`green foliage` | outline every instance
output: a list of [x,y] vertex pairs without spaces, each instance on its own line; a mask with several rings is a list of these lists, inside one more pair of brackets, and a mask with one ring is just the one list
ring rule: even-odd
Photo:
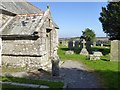
[[92,45],[94,41],[96,36],[94,32],[92,32],[94,31],[88,28],[86,28],[85,31],[82,31],[82,35],[81,38],[83,38],[87,41],[90,41],[91,43]]
[[102,7],[102,12],[99,14],[101,15],[99,19],[102,24],[103,30],[104,32],[108,34],[109,37],[110,35],[110,39],[116,39],[120,40],[120,1],[118,2],[108,2],[110,3],[106,6],[108,7]]
[[60,46],[58,50],[58,54],[61,60],[75,60],[80,61],[78,62],[85,64],[83,65],[87,66],[88,70],[89,69],[95,70],[94,71],[100,78],[100,80],[103,85],[103,86],[111,88],[118,88],[119,85],[120,87],[120,83],[117,81],[120,81],[120,78],[118,78],[120,75],[120,70],[117,68],[119,68],[118,64],[119,66],[120,62],[113,62],[109,60],[109,56],[110,48],[100,47],[95,47],[91,49],[94,50],[102,50],[102,53],[104,53],[104,56],[101,57],[101,60],[95,60],[97,61],[92,60],[88,60],[87,57],[79,54],[67,55],[65,55],[65,50],[66,52],[67,48],[68,47]]

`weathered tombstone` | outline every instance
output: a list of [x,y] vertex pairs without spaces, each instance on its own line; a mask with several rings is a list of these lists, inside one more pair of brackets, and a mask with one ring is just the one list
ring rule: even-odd
[[103,47],[103,44],[101,42],[101,47]]
[[86,42],[83,38],[82,44],[83,42],[83,47],[80,53],[82,55],[89,55],[89,52],[87,50],[85,44]]
[[51,62],[52,60],[52,76],[59,76],[59,61],[60,61],[58,56],[54,56],[56,57],[52,57]]
[[73,50],[75,46],[75,41],[73,39]]
[[111,46],[110,57],[110,61],[120,61],[120,40],[114,40],[112,41],[111,42]]
[[90,55],[91,54],[92,54],[91,46],[91,42],[89,41],[87,41],[86,44],[86,48]]
[[95,47],[96,46],[96,42],[93,42],[93,46]]
[[80,40],[80,50],[82,50],[83,46],[82,40]]
[[74,48],[77,49],[79,48],[79,41],[75,41],[75,45]]
[[100,57],[103,56],[102,52],[98,51],[94,51],[93,54],[90,55],[90,60],[100,60]]
[[65,54],[74,54],[74,51],[68,50],[70,51],[66,51]]
[[68,44],[68,46],[69,50],[73,50],[73,41],[69,41]]

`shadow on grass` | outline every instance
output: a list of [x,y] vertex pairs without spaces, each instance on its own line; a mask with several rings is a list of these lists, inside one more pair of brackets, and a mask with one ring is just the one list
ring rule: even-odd
[[74,48],[75,55],[76,54],[80,54],[81,49],[79,48]]
[[98,51],[102,52],[103,55],[106,55],[110,53],[110,49],[108,48],[104,48],[92,47],[92,51]]
[[64,51],[68,51],[70,49],[66,48],[59,48]]
[[[88,71],[75,68],[60,68],[60,74],[64,79],[65,82],[67,86],[67,89],[65,90],[68,90],[72,88],[82,88],[80,89],[85,88],[105,88],[109,87],[107,88],[112,88],[112,90],[120,88],[117,86],[120,86],[120,82],[119,84],[120,78],[119,79],[120,73],[119,71],[119,73],[116,71],[117,72],[109,70],[104,70]],[[15,86],[13,86],[9,88],[5,88],[8,86],[3,85],[3,89],[1,90],[16,90],[16,88],[19,90],[35,90],[33,89],[37,90],[41,90],[42,89],[28,88],[23,89],[25,88],[13,87]],[[16,79],[10,78],[8,76],[8,80],[12,81]],[[60,88],[61,89],[55,88],[49,88],[52,90],[56,89],[57,90],[63,90]],[[25,78],[29,78],[30,76],[24,76],[22,77]],[[55,84],[52,84],[52,86],[54,86],[58,84],[53,83]],[[22,80],[21,82],[23,81],[27,82],[26,80]],[[43,83],[44,86],[44,82],[40,82]],[[19,80],[20,79],[16,80],[19,81]],[[31,74],[31,78],[32,77],[32,76]],[[35,83],[37,82],[32,82]],[[30,81],[31,79],[30,77]],[[49,82],[48,84],[50,84]],[[57,85],[59,86],[59,84]]]
[[97,72],[95,73],[99,73],[98,74],[101,78],[101,79],[105,81],[103,82],[105,86],[109,87],[110,88],[115,88],[116,90],[119,89],[120,84],[119,80],[120,81],[119,75],[120,77],[120,72],[108,70],[101,70],[103,71],[99,70],[101,71],[98,70],[94,72]]
[[108,59],[102,59],[100,60],[107,61],[111,61]]

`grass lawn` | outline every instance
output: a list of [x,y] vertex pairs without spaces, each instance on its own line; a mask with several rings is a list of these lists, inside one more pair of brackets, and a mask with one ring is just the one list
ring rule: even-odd
[[118,78],[120,75],[120,70],[118,68],[118,64],[120,64],[120,62],[115,62],[109,61],[109,54],[110,50],[109,48],[101,47],[103,48],[99,47],[95,47],[91,49],[94,50],[98,50],[102,52],[104,56],[101,57],[101,60],[94,61],[92,60],[88,60],[87,57],[79,54],[67,55],[65,55],[65,51],[69,50],[68,49],[68,48],[64,46],[60,46],[58,52],[58,54],[61,60],[76,60],[84,64],[89,68],[94,69],[94,73],[95,71],[100,77],[102,82],[105,87],[114,88],[118,88],[119,85],[120,87],[120,83],[117,81],[120,81],[120,78]]
[[[46,81],[40,80],[30,79],[24,78],[10,77],[2,77],[1,76],[0,81],[6,82],[4,81],[11,82],[24,83],[25,83],[29,84],[27,83],[31,84],[44,85],[49,86],[51,88],[59,88],[60,89],[65,85],[61,82],[56,82]],[[3,83],[2,88],[26,88],[24,87],[12,85],[4,84]],[[28,86],[27,88],[29,88]]]

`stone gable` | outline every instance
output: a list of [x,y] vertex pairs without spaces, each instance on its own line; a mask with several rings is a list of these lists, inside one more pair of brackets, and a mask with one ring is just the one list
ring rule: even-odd
[[[3,9],[2,14],[3,17],[6,17],[6,19],[4,22],[4,23],[1,28],[0,35],[2,39],[2,47],[3,45],[2,52],[2,64],[4,65],[18,67],[19,67],[38,68],[36,69],[42,68],[47,70],[51,70],[51,58],[55,56],[57,56],[58,39],[58,35],[57,33],[59,28],[55,23],[51,17],[50,9],[49,8],[43,13],[44,12],[35,8],[37,7],[32,7],[34,6],[29,3],[23,2],[21,3],[17,2],[17,5],[23,8],[24,8],[25,11],[21,12],[23,13],[19,12],[20,7],[17,11],[17,15],[15,12],[11,12],[15,14],[12,16],[7,13],[7,15],[4,11],[6,10],[6,12],[10,12],[15,9],[14,6],[14,5],[9,9],[7,8],[10,4],[11,5],[14,3],[9,2],[4,3],[3,3],[1,7],[3,6],[7,9]],[[27,7],[22,5],[28,4],[29,8],[36,10],[32,14],[30,13],[34,11],[32,10],[31,12]],[[9,3],[7,7],[7,4],[5,3]]]

